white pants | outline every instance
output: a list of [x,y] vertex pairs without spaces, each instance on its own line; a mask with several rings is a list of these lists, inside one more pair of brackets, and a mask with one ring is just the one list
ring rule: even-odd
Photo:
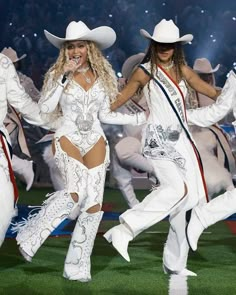
[[169,269],[173,271],[180,271],[186,268],[189,248],[186,238],[185,229],[187,224],[186,221],[186,211],[181,211],[177,210],[171,213],[169,218],[170,226],[168,235],[167,240],[164,247],[163,258],[163,264]]
[[188,201],[188,197],[186,196],[185,185],[182,177],[177,166],[173,162],[164,160],[156,160],[148,159],[151,164],[152,164],[154,169],[157,176],[160,181],[160,185],[156,188],[148,195],[145,198],[141,203],[128,210],[121,215],[120,218],[121,223],[125,222],[128,225],[132,232],[134,237],[146,229],[160,221],[178,208],[181,204],[185,205]]
[[120,222],[128,225],[134,237],[146,229],[162,220],[169,215],[171,225],[164,251],[163,263],[172,271],[180,271],[186,267],[189,247],[188,246],[185,234],[186,220],[186,211],[195,206],[198,202],[198,184],[195,173],[196,169],[190,169],[192,164],[191,160],[187,161],[188,172],[187,174],[189,178],[186,184],[183,177],[178,167],[173,162],[164,160],[156,160],[148,159],[149,163],[151,163],[154,169],[156,175],[160,182],[160,186],[154,190],[139,204],[128,210],[120,216]]
[[203,226],[206,228],[215,223],[226,218],[235,213],[236,213],[236,189],[233,189],[233,190],[225,192],[225,193],[215,198],[209,202],[210,203],[200,205],[194,208]]

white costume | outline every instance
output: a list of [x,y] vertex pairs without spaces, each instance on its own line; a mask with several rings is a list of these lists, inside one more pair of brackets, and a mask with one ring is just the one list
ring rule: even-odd
[[[11,138],[12,143],[18,142],[20,148],[22,152],[26,154],[27,156],[31,157],[30,153],[28,149],[25,137],[19,116],[11,106],[8,108],[13,110],[9,113],[8,113],[4,122],[9,133]],[[15,175],[17,176],[26,183],[26,192],[30,189],[33,183],[34,177],[33,165],[33,161],[22,159],[14,154],[13,153],[12,162],[12,167]],[[31,78],[28,77],[19,71],[17,71],[18,76],[21,84],[25,90],[27,94],[31,97],[33,101],[38,102],[40,95],[40,93],[35,86]],[[12,128],[12,132],[8,129]],[[18,132],[13,132],[16,130]]]
[[[110,112],[110,101],[108,96],[105,92],[99,78],[95,82],[87,92],[74,80],[69,81],[67,80],[63,85],[61,76],[58,81],[54,82],[49,80],[47,90],[39,102],[40,107],[42,112],[46,114],[52,113],[59,103],[62,111],[62,124],[56,131],[54,135],[56,152],[54,158],[64,180],[64,189],[56,192],[45,202],[38,214],[31,216],[24,226],[18,228],[17,241],[20,245],[20,249],[24,251],[24,255],[30,260],[35,254],[44,241],[55,228],[73,212],[76,212],[75,217],[79,215],[65,262],[64,273],[64,277],[73,280],[87,281],[91,279],[90,270],[90,256],[97,231],[103,212],[101,211],[91,214],[85,211],[96,204],[102,205],[103,198],[106,168],[109,163],[109,148],[107,143],[106,148],[106,155],[104,163],[91,169],[89,169],[79,161],[69,156],[62,149],[59,141],[62,136],[67,137],[79,150],[83,157],[97,142],[102,136],[106,142],[106,139],[100,122],[112,124],[142,124],[146,121],[144,113],[139,113],[132,115]],[[76,203],[71,197],[70,193],[77,193],[80,201]]]
[[203,230],[221,220],[223,220],[228,217],[235,213],[236,213],[236,189],[226,192],[225,193],[215,198],[208,203],[197,206],[192,210],[191,218],[187,228],[187,235],[189,243],[191,247],[194,252],[197,248],[197,243],[200,236],[202,234]]
[[29,123],[37,125],[42,125],[42,121],[39,114],[39,110],[38,106],[25,92],[19,81],[19,79],[14,66],[8,57],[0,53],[0,94],[1,92],[0,101],[1,108],[0,115],[0,185],[1,189],[0,196],[0,206],[1,210],[0,219],[0,246],[2,243],[11,220],[12,216],[14,216],[14,205],[18,198],[18,194],[14,179],[10,158],[10,137],[4,125],[4,120],[7,114],[8,108],[8,103],[12,105],[16,110],[20,112]]
[[[13,149],[14,153],[14,147],[16,143],[22,152],[29,157],[31,157],[27,144],[25,137],[23,128],[20,116],[13,107],[9,103],[8,108],[8,112],[6,117],[4,120],[4,124],[10,136]],[[12,161],[12,167],[15,175],[19,177],[23,181],[26,183],[26,190],[28,191],[31,187],[33,183],[34,177],[33,165],[33,161],[22,159],[14,154],[13,153]],[[23,87],[26,93],[30,96],[32,100],[37,102],[40,97],[40,93],[37,88],[36,88],[32,79],[25,75],[19,71],[17,71],[20,83]],[[5,47],[2,51],[2,54],[6,55],[13,63],[17,68],[16,64],[21,60],[26,57],[26,53],[20,57],[18,57],[16,51],[10,47],[8,48]]]
[[[149,86],[146,85],[143,90],[149,106],[150,113],[143,141],[144,146],[143,150],[144,154],[149,160],[155,171],[156,175],[160,182],[160,186],[154,190],[139,204],[128,210],[120,216],[121,225],[113,228],[106,233],[105,237],[120,253],[125,259],[129,261],[129,256],[127,250],[129,240],[130,241],[140,233],[169,215],[171,225],[164,251],[163,263],[167,270],[179,273],[186,267],[188,251],[188,246],[185,235],[186,217],[186,211],[206,200],[206,191],[200,159],[191,136],[188,130],[188,124],[198,125],[204,127],[211,125],[218,121],[228,113],[234,105],[234,101],[236,93],[236,79],[235,74],[231,72],[223,90],[216,103],[211,106],[194,110],[185,110],[184,97],[187,91],[185,83],[183,80],[178,85],[174,83],[162,69],[158,68],[155,78],[150,80]],[[150,71],[150,65],[148,63],[141,66],[148,75]]]

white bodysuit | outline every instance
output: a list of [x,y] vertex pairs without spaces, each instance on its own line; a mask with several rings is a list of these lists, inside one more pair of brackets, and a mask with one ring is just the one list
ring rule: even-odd
[[110,102],[109,97],[105,92],[98,78],[88,91],[86,91],[75,81],[73,80],[63,86],[59,78],[58,82],[54,83],[50,91],[40,100],[41,110],[44,113],[48,113],[53,111],[58,103],[59,103],[62,110],[62,124],[57,130],[54,137],[59,139],[62,135],[68,137],[79,149],[82,156],[83,156],[94,146],[101,136],[106,140],[102,127],[100,122],[111,124],[121,124],[119,125],[130,124],[135,125],[146,122],[144,114],[138,113],[140,114],[128,115],[110,111]]

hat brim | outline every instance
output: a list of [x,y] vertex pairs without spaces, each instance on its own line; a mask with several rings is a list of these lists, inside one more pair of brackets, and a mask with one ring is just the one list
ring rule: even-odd
[[141,28],[140,33],[141,35],[146,38],[150,40],[154,40],[155,42],[162,43],[178,43],[176,42],[183,44],[183,45],[188,43],[192,41],[193,39],[193,35],[191,34],[187,34],[183,36],[180,38],[174,39],[168,36],[168,33],[165,37],[157,38],[153,38],[146,30],[142,29]]
[[102,50],[108,48],[113,45],[116,39],[116,35],[115,31],[111,28],[106,26],[103,26],[96,28],[85,34],[77,38],[76,36],[72,39],[61,38],[56,36],[52,34],[46,30],[44,30],[44,33],[49,42],[56,47],[60,49],[63,44],[67,41],[74,41],[78,40],[91,41],[95,42],[100,49]]
[[13,61],[13,63],[17,62],[23,59],[27,56],[27,54],[23,54],[22,56]]
[[122,76],[127,79],[129,79],[131,75],[135,68],[136,67],[138,66],[143,59],[145,55],[144,53],[139,53],[129,57],[124,63],[121,70]]
[[194,69],[195,72],[199,74],[210,74],[218,71],[220,67],[220,64],[218,64],[215,68],[209,71],[205,71],[198,69]]
[[42,143],[50,141],[54,140],[53,139],[54,135],[55,134],[52,133],[44,135],[41,139],[36,142],[36,144]]

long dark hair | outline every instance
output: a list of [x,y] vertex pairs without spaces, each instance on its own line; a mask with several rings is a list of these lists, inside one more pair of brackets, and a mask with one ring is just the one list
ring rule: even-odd
[[[185,58],[181,43],[180,42],[176,42],[175,44],[174,42],[174,48],[173,61],[175,66],[176,72],[177,80],[181,80],[183,77],[182,71],[181,70],[181,66],[187,64]],[[143,63],[150,62],[151,68],[151,75],[154,76],[155,74],[156,69],[156,65],[157,65],[159,60],[157,52],[157,49],[158,43],[153,40],[151,40],[146,54],[142,62]]]

